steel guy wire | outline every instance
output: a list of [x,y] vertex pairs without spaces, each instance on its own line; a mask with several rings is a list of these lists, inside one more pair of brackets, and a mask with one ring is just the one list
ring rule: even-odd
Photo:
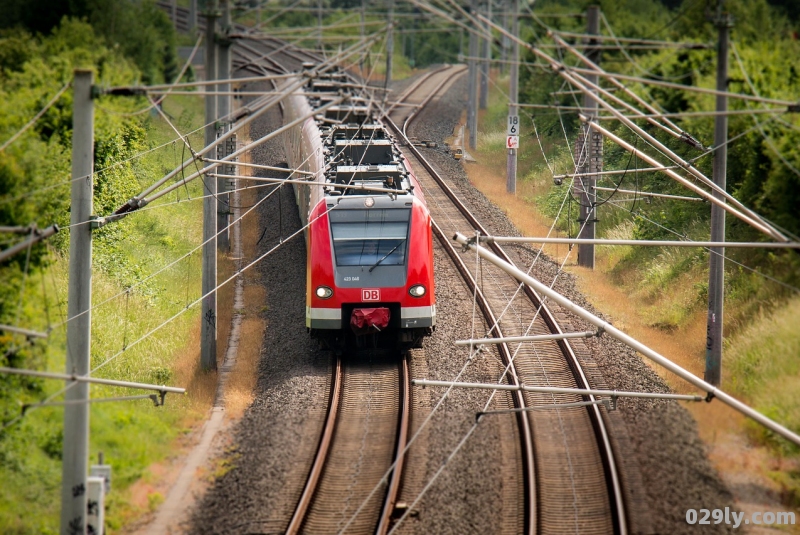
[[38,121],[60,98],[67,89],[71,86],[71,82],[67,82],[43,108],[27,123],[10,138],[0,146],[0,152],[2,152],[20,136]]
[[[33,196],[86,178],[90,175],[84,175],[74,178],[65,179],[54,184],[40,188],[12,197],[0,198],[0,206],[7,203],[19,201]],[[92,176],[94,176],[144,156],[150,153],[165,147],[175,142],[179,139],[177,138],[157,146],[138,153],[132,156],[114,163],[98,170],[94,170]],[[187,133],[187,136],[192,135],[201,130],[205,127],[205,125]]]
[[94,104],[100,109],[109,114],[124,117],[134,117],[148,112],[155,107],[158,108],[160,104],[172,91],[177,85],[183,77],[191,63],[205,35],[200,34],[185,63],[173,82],[156,102],[150,99],[150,105],[143,109],[132,112],[120,112],[104,107],[97,102]]
[[[784,165],[792,171],[795,175],[800,176],[800,171],[789,162],[775,145],[771,139],[763,129],[757,118],[753,116],[753,120],[769,148],[777,155]],[[760,96],[743,64],[737,48],[734,42],[731,42],[731,48],[737,61],[739,68],[743,75],[752,93],[756,96]],[[744,104],[749,107],[747,103]]]
[[[390,533],[406,518],[408,514],[432,485],[477,427],[476,422],[455,449],[420,493],[404,515],[399,518]],[[408,452],[409,448],[419,435],[427,426],[435,413],[449,396],[455,386],[450,385],[415,433],[408,442],[403,452],[404,456]],[[492,326],[488,326],[486,332],[488,333],[495,329],[508,310],[513,301],[525,285],[520,282],[514,295],[507,304]],[[458,381],[466,370],[467,366],[471,363],[475,355],[479,354],[483,351],[481,347],[475,348],[470,346],[469,355],[464,365],[454,381]],[[378,489],[377,485],[352,516],[349,523],[344,527],[345,531],[357,515]],[[472,315],[473,335],[474,340],[476,296],[477,296],[477,280],[473,292],[473,311]],[[528,271],[529,274],[543,252],[543,244],[539,249]],[[563,263],[551,285],[551,288],[555,283],[559,274],[563,272],[563,268],[572,249],[569,249]],[[541,308],[544,304],[544,299],[530,325],[529,330],[538,317]],[[384,480],[395,467],[396,460],[385,473]],[[565,195],[558,213],[562,212],[568,196]],[[558,215],[549,229],[548,237],[553,230],[558,219]],[[498,391],[493,391],[493,395]]]
[[[797,293],[800,293],[800,287],[794,286],[762,272],[757,269],[737,261],[724,254],[720,255],[726,262],[730,262],[739,266],[768,280]],[[635,218],[639,218],[684,240],[688,239],[686,235],[678,232],[660,223],[649,218],[641,213],[641,211],[635,212],[630,209],[611,204],[611,206],[629,213]],[[720,254],[715,252],[710,248],[703,248],[711,254]]]

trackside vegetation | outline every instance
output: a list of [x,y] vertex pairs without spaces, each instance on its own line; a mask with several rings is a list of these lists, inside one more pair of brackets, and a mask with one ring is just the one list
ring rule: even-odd
[[[187,306],[199,296],[200,253],[189,254],[201,243],[202,184],[193,183],[144,210],[93,232],[93,314],[92,365],[94,375],[122,380],[193,387],[198,378],[192,365],[198,312]],[[63,229],[45,243],[37,244],[0,265],[0,322],[50,334],[46,340],[30,339],[0,331],[0,365],[63,372],[65,364],[65,326],[67,305],[72,96],[70,88],[40,119],[0,153],[0,226],[58,225]],[[0,30],[0,145],[13,136],[72,78],[74,68],[93,68],[97,85],[106,87],[175,79],[174,35],[167,19],[148,2],[106,2],[112,11],[101,13],[104,2],[96,2],[94,10],[57,19],[53,27],[41,28],[20,24]],[[18,534],[57,533],[59,520],[63,410],[59,406],[27,407],[48,399],[59,402],[62,382],[0,375],[0,532]],[[149,400],[97,403],[91,407],[91,464],[101,450],[113,468],[112,490],[107,503],[107,525],[112,533],[161,500],[155,491],[138,500],[131,497],[130,485],[148,476],[148,466],[171,455],[175,440],[203,415],[194,398],[168,395],[165,406],[156,408]],[[188,150],[142,98],[102,97],[95,100],[95,214],[107,215],[188,156]],[[192,97],[173,97],[162,108],[181,132],[193,131],[203,124],[202,101]],[[140,17],[142,42],[128,33],[135,25],[118,24],[113,33],[104,18],[112,12]],[[137,395],[140,391],[93,386],[92,398]],[[21,235],[0,234],[0,250],[25,238]],[[195,148],[202,144],[202,132],[188,137]],[[146,335],[180,312],[184,312],[151,336]],[[166,270],[162,268],[188,254]]]

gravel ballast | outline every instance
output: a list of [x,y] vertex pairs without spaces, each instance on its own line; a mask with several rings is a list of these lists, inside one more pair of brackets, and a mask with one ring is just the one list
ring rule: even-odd
[[[199,501],[188,531],[192,533],[280,533],[285,529],[316,446],[327,404],[330,358],[308,336],[305,327],[305,247],[302,234],[278,248],[256,267],[267,295],[262,313],[267,324],[254,402],[233,431],[232,445],[218,465],[218,473],[206,495]],[[485,391],[452,391],[432,416],[408,454],[408,466],[400,499],[410,505],[411,512],[396,532],[428,534],[519,533],[518,486],[519,452],[507,438],[517,432],[511,417],[485,418],[475,427],[475,413],[484,409],[488,395]],[[690,415],[675,403],[620,401],[617,415],[633,454],[629,460],[641,478],[645,504],[652,533],[694,533],[701,528],[684,523],[686,508],[723,508],[733,501],[708,462]],[[452,341],[485,334],[481,319],[473,322],[472,298],[445,254],[437,247],[435,258],[438,326],[421,350],[413,351],[411,367],[414,378],[453,380],[465,369],[460,381],[495,382],[502,370],[494,352],[482,352],[467,365],[468,349],[454,347]],[[667,386],[638,356],[617,342],[605,337],[588,341],[585,349],[608,388],[667,392]],[[440,149],[424,150],[425,155],[448,179],[459,195],[490,230],[503,235],[519,234],[503,213],[469,184],[462,165]],[[301,226],[292,190],[285,188],[259,207],[263,235],[257,254],[264,254]],[[445,98],[420,115],[413,136],[437,141],[442,148],[464,110],[464,77]],[[413,428],[417,430],[445,392],[441,389],[413,387]],[[285,162],[280,142],[274,141],[254,150],[252,162],[276,166]],[[580,305],[589,308],[570,275],[561,272],[555,288]],[[263,135],[281,123],[277,110],[252,124],[251,139]],[[533,273],[548,284],[559,270],[550,260],[541,257]],[[520,247],[506,249],[519,264],[527,267],[535,257],[531,249]],[[564,313],[574,330],[591,330],[581,320]],[[496,397],[490,408],[508,408],[508,396]],[[724,531],[724,526],[703,526],[703,532]],[[417,501],[418,493],[427,486],[425,494]]]
[[[694,418],[676,402],[619,400],[617,415],[623,422],[627,445],[633,450],[634,458],[626,461],[636,465],[632,471],[641,475],[647,517],[650,521],[649,531],[660,533],[726,532],[733,528],[723,525],[690,526],[685,521],[687,509],[714,509],[732,505],[733,499],[708,460],[704,445],[698,437]],[[591,363],[600,373],[598,388],[655,392],[670,392],[668,386],[633,350],[609,336],[587,340],[586,347]],[[508,236],[520,235],[507,216],[470,183],[462,163],[443,150],[421,149],[426,158],[450,180],[450,185],[491,234]],[[412,132],[416,137],[437,140],[443,148],[445,139],[451,136],[466,106],[466,83],[464,78],[455,85],[445,98],[433,103],[425,114],[421,114]],[[544,255],[537,260],[531,275],[548,285],[556,279],[554,289],[577,304],[610,321],[591,306],[577,288],[574,276],[559,270],[558,265]],[[531,247],[510,246],[505,249],[518,266],[526,270],[538,255]],[[583,320],[561,309],[553,311],[566,318],[574,331],[596,330]]]

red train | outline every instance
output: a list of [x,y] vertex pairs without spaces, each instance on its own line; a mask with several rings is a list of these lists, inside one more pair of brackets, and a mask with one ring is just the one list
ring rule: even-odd
[[290,166],[310,174],[314,185],[296,185],[295,190],[302,221],[306,224],[307,266],[306,325],[311,335],[330,348],[361,347],[420,347],[423,337],[430,335],[436,324],[431,223],[430,216],[416,178],[390,135],[371,115],[371,110],[354,99],[349,104],[328,107],[324,116],[313,112],[334,96],[329,80],[317,81],[305,89],[315,96],[292,95],[284,101],[284,123],[303,117],[309,118],[285,135],[285,146]]

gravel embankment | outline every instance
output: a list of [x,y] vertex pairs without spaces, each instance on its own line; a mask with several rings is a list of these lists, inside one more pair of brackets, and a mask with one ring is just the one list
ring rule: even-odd
[[[620,400],[617,413],[612,413],[617,429],[628,436],[620,437],[625,450],[633,452],[634,456],[623,459],[634,477],[641,476],[642,486],[634,491],[644,494],[643,513],[651,526],[640,523],[642,528],[657,533],[695,533],[702,528],[704,533],[729,531],[724,525],[690,526],[685,523],[685,510],[723,508],[732,504],[732,497],[707,459],[704,445],[697,435],[695,422],[687,411],[674,402]],[[608,336],[585,342],[584,363],[600,372],[593,387],[623,390],[669,392],[668,386],[633,350]],[[423,149],[424,156],[447,176],[460,197],[490,232],[499,235],[516,235],[520,234],[503,212],[470,184],[462,164],[440,149]],[[450,91],[447,98],[434,104],[417,122],[414,128],[414,136],[441,142],[451,135],[465,107],[466,85],[463,80]],[[577,289],[573,275],[562,272],[558,275],[554,288],[577,304],[601,316]],[[532,274],[542,282],[550,284],[559,272],[558,266],[550,259],[543,256],[537,261]],[[529,267],[537,256],[531,247],[511,246],[505,249],[519,266]],[[594,330],[593,326],[563,310],[553,310],[563,314],[575,331]]]
[[[266,294],[262,315],[267,325],[254,401],[234,430],[233,446],[227,451],[218,471],[224,473],[217,478],[204,498],[197,504],[190,533],[278,533],[284,529],[293,505],[291,497],[301,493],[302,478],[296,472],[310,465],[315,443],[311,438],[319,431],[327,404],[329,358],[308,337],[305,326],[305,245],[301,234],[277,248],[256,267]],[[288,186],[283,188],[258,208],[263,233],[256,255],[264,254],[301,227],[293,192]],[[281,165],[285,160],[280,142],[274,140],[253,151],[253,161],[260,164]],[[278,111],[254,122],[250,138],[257,139],[281,124]],[[273,188],[262,188],[259,199]]]
[[[305,249],[302,234],[266,257],[257,268],[267,299],[262,313],[267,325],[255,401],[235,428],[232,445],[218,464],[217,476],[205,496],[198,503],[187,531],[194,533],[282,533],[304,482],[303,476],[311,461],[322,424],[328,396],[329,357],[310,340],[305,329]],[[406,533],[491,533],[504,522],[502,516],[503,478],[509,474],[501,458],[516,458],[515,452],[497,448],[500,433],[511,434],[505,421],[497,419],[479,427],[417,506],[402,531]],[[471,299],[443,254],[437,252],[436,282],[439,295],[439,326],[424,350],[416,350],[411,364],[416,376],[437,379],[453,379],[462,368],[468,353],[453,350],[452,341],[469,336],[471,327]],[[406,490],[401,498],[411,504],[422,486],[426,484],[474,423],[476,412],[484,408],[485,396],[472,391],[454,391],[426,426],[409,455],[407,490],[415,480],[417,492]],[[258,209],[264,234],[256,254],[263,254],[301,226],[292,193],[288,188],[263,203]],[[461,378],[471,381],[495,381],[501,370],[492,358],[478,357]],[[416,429],[442,393],[429,389],[414,393]],[[276,166],[284,162],[282,146],[273,141],[254,151],[253,162]],[[256,121],[250,133],[253,140],[273,128],[281,118],[276,114],[268,114],[265,120]]]
[[[305,249],[302,234],[266,257],[257,268],[267,295],[262,313],[267,323],[255,400],[235,429],[231,448],[227,451],[208,493],[198,502],[188,533],[279,533],[284,530],[318,439],[328,395],[329,357],[310,340],[305,329]],[[485,408],[487,394],[477,391],[453,391],[428,421],[410,452],[401,500],[411,504],[445,462],[449,463],[416,504],[398,531],[404,533],[518,533],[516,502],[518,455],[513,440],[500,440],[516,433],[511,417],[484,418],[473,430],[476,412]],[[711,508],[728,506],[730,497],[709,465],[689,414],[675,404],[659,402],[640,403],[620,402],[619,414],[634,453],[628,461],[638,465],[654,533],[690,533],[683,519],[686,508]],[[466,366],[467,351],[451,344],[472,334],[472,300],[444,252],[435,251],[438,325],[434,335],[412,356],[412,374],[417,378],[453,380],[465,369],[459,380],[489,382],[498,379],[501,369],[492,352],[483,353]],[[595,360],[609,388],[666,391],[664,383],[632,353],[606,337],[588,344],[588,357]],[[468,183],[461,164],[439,150],[426,150],[426,157],[447,175],[484,224],[499,234],[517,234],[507,218]],[[300,227],[294,197],[288,188],[259,207],[264,234],[257,254],[267,251]],[[451,133],[463,109],[464,83],[457,83],[448,98],[423,115],[416,136],[443,142]],[[444,389],[413,388],[415,430],[440,399]],[[274,141],[253,152],[253,162],[275,166],[285,161],[280,143]],[[265,134],[281,120],[275,112],[253,125],[251,138]],[[556,288],[585,306],[570,276],[562,274]],[[549,282],[558,269],[549,260],[539,260],[536,275]],[[533,260],[530,250],[514,248],[522,265]],[[493,401],[493,409],[509,406],[505,397]],[[576,329],[589,329],[575,318],[568,318]],[[476,335],[483,336],[483,324],[478,320]],[[471,431],[458,453],[447,459]]]

